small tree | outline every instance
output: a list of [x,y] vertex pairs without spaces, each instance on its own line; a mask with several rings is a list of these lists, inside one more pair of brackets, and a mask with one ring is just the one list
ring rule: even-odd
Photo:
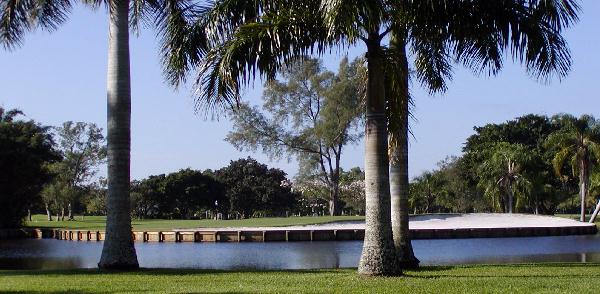
[[75,122],[67,121],[60,127],[55,128],[58,146],[58,148],[63,158],[60,162],[55,163],[51,168],[56,175],[55,180],[55,187],[51,187],[45,194],[45,199],[53,196],[46,193],[54,193],[54,201],[64,217],[64,210],[68,209],[68,219],[73,220],[73,207],[80,198],[85,187],[93,177],[97,174],[99,165],[105,162],[106,154],[106,148],[104,136],[102,134],[102,129],[98,127],[93,123]]
[[234,130],[227,135],[227,140],[240,150],[255,150],[259,148],[274,159],[284,154],[296,156],[300,164],[301,181],[321,181],[328,189],[330,215],[339,215],[340,164],[344,147],[357,142],[363,136],[357,131],[362,121],[365,70],[360,59],[350,63],[345,57],[341,62],[337,74],[324,70],[319,60],[309,59],[294,64],[283,71],[282,76],[286,81],[273,80],[266,83],[263,95],[264,103],[262,109],[245,105],[239,110],[233,113]]

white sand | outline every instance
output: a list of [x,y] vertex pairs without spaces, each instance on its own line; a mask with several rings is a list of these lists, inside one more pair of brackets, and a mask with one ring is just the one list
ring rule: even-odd
[[[476,213],[471,214],[435,214],[415,216],[410,218],[410,229],[444,229],[467,228],[500,228],[523,227],[556,227],[579,226],[589,226],[594,225],[558,217],[523,214]],[[221,231],[280,230],[310,230],[319,229],[323,230],[340,229],[364,229],[365,225],[364,221],[349,221],[324,224],[299,226],[273,227],[247,227],[225,228],[198,228],[197,231]],[[180,231],[191,231],[188,229]]]

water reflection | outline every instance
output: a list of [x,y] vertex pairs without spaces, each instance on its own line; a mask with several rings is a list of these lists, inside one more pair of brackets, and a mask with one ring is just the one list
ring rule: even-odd
[[[233,243],[135,243],[141,267],[158,268],[238,269],[303,269],[356,267],[360,257],[362,242],[349,242]],[[600,262],[600,234],[590,236],[570,236],[548,237],[435,240],[417,240],[413,242],[415,253],[424,265],[442,265],[488,263],[561,262]],[[57,269],[90,268],[96,267],[102,248],[102,242],[78,242],[47,239],[43,240],[22,240],[0,241],[0,269]]]

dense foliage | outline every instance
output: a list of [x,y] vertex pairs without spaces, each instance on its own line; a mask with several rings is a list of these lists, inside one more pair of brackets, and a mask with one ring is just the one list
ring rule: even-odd
[[[551,117],[530,114],[499,124],[491,124],[474,128],[475,134],[468,137],[465,143],[462,156],[448,158],[440,163],[437,169],[415,177],[411,183],[410,192],[410,202],[414,213],[443,212],[467,212],[482,211],[505,212],[514,211],[526,213],[553,214],[557,212],[575,212],[580,206],[577,200],[579,177],[576,159],[571,159],[577,154],[560,151],[573,147],[557,137],[572,138],[563,134],[572,134],[574,121],[586,119],[586,125],[591,129],[598,128],[598,123],[587,115],[578,120],[569,115],[562,114]],[[598,172],[592,168],[590,172],[591,192],[585,195],[587,205],[594,202],[592,194],[597,193]],[[563,164],[561,152],[571,156],[569,162],[575,163],[574,167],[569,164]],[[594,157],[590,156],[590,165],[595,162]],[[514,196],[514,203],[510,207],[509,202]],[[591,135],[586,142],[594,142]],[[595,144],[589,143],[590,149]]]
[[22,112],[15,110],[6,110],[0,106],[0,206],[3,210],[0,214],[0,228],[18,226],[38,198],[43,185],[51,180],[51,174],[46,166],[60,157],[53,148],[53,140],[48,128],[33,121],[15,120]]

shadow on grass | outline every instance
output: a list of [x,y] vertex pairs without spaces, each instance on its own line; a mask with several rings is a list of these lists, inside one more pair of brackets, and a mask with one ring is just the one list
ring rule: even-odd
[[332,273],[336,274],[345,273],[351,273],[356,271],[356,269],[325,269],[303,270],[220,270],[198,269],[173,269],[151,268],[142,268],[138,270],[113,270],[91,269],[52,270],[0,270],[0,276],[28,276],[51,275],[75,276],[78,275],[109,275],[113,274],[126,275],[156,275],[171,276],[194,275],[204,274],[208,275],[221,274],[242,274],[246,273],[261,274],[270,274],[274,273],[285,274],[319,274]]
[[[251,269],[229,270],[190,269],[141,268],[137,270],[113,270],[91,269],[51,270],[0,270],[0,276],[27,276],[50,275],[102,275],[106,274],[133,275],[155,275],[172,276],[191,275],[238,274],[250,273],[257,274],[274,274],[272,273],[284,274],[356,274],[356,268],[333,269],[286,270],[271,270]],[[538,264],[480,265],[440,266],[424,266],[417,269],[405,270],[403,276],[409,277],[420,278],[461,277],[556,277],[556,275],[535,274],[529,275],[491,275],[484,270],[487,268],[516,268],[581,268],[596,269],[600,267],[600,263],[542,263]],[[600,271],[596,270],[587,274],[560,275],[562,277],[600,277]],[[469,269],[469,268],[482,270],[480,275],[476,272],[468,274],[454,274],[450,271],[454,270]],[[448,272],[448,274],[429,274],[427,273]]]

